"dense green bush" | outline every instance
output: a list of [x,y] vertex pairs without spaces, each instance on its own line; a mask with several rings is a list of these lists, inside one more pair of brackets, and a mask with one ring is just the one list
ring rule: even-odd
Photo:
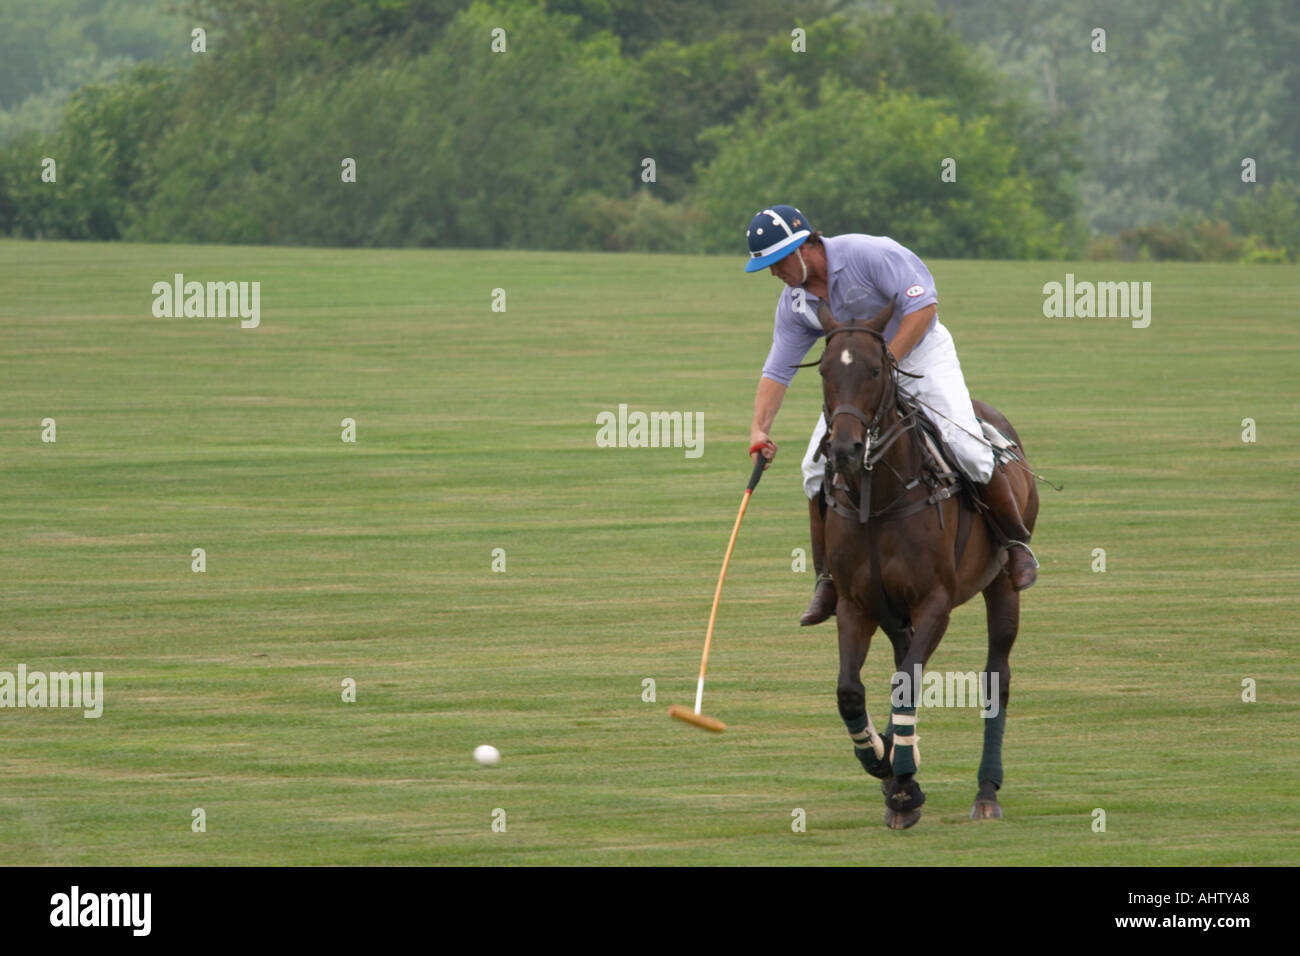
[[1252,238],[1251,261],[1274,261],[1278,251],[1286,261],[1296,261],[1300,254],[1300,184],[1281,179],[1268,187],[1260,185],[1249,185],[1247,195],[1237,200],[1232,207],[1231,218],[1236,231]]
[[[454,18],[433,50],[419,57],[368,61],[329,79],[309,73],[282,87],[266,110],[251,110],[211,94],[199,102],[196,114],[159,144],[159,165],[168,170],[131,238],[304,244],[575,248],[582,232],[567,213],[574,193],[594,189],[608,194],[627,193],[639,170],[629,145],[629,126],[617,109],[632,76],[608,35],[579,39],[576,18],[553,16],[523,4],[505,11],[477,3]],[[491,53],[491,29],[506,29],[508,54]],[[357,183],[342,182],[342,159],[357,161]],[[196,216],[197,197],[207,212]]]
[[1265,194],[1238,207],[1239,216],[1235,222],[1222,219],[1185,219],[1177,223],[1157,223],[1126,230],[1115,236],[1097,238],[1090,246],[1089,257],[1098,260],[1114,259],[1130,261],[1154,260],[1271,263],[1296,261],[1296,247],[1284,243],[1296,240],[1294,223],[1282,220],[1287,208],[1285,200],[1294,198],[1294,187],[1283,186],[1279,190],[1276,212],[1270,205]]
[[[0,232],[19,236],[82,239],[116,239],[129,227],[137,208],[152,194],[157,175],[152,149],[169,122],[177,97],[173,72],[146,64],[113,82],[84,86],[71,97],[57,132],[48,138],[31,135],[19,138],[4,151],[0,169]],[[41,181],[42,162],[46,157],[55,160],[56,182]]]
[[700,237],[702,218],[699,212],[684,202],[669,203],[657,198],[646,188],[630,199],[615,199],[592,193],[582,195],[573,200],[573,215],[588,233],[581,248],[612,251],[667,252],[694,252],[701,247]]
[[[824,233],[859,232],[890,235],[927,256],[1010,258],[1063,256],[1067,251],[1061,222],[1052,221],[1036,201],[1033,185],[1013,168],[1016,148],[1006,132],[988,117],[963,121],[943,101],[884,91],[874,95],[825,79],[814,108],[808,109],[799,90],[790,80],[765,88],[762,105],[747,111],[735,124],[715,129],[707,135],[719,145],[717,157],[699,172],[698,205],[705,218],[704,239],[711,250],[735,249],[743,240],[743,230],[758,205],[782,202],[797,204]],[[956,182],[941,182],[941,164],[947,157],[956,160]]]

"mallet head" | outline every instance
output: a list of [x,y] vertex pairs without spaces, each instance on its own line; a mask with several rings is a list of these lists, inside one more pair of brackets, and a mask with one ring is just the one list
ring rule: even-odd
[[725,730],[725,724],[714,718],[702,714],[698,714],[689,708],[679,705],[672,705],[669,709],[670,716],[674,718],[712,732],[719,733]]

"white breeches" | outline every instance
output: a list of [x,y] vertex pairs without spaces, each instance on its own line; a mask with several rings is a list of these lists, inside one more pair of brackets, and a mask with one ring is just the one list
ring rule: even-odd
[[[925,376],[917,379],[899,375],[899,388],[922,402],[921,411],[935,426],[946,441],[956,466],[970,479],[978,484],[986,484],[992,476],[994,461],[991,446],[981,436],[951,335],[942,323],[937,323],[924,340],[899,363],[901,370]],[[813,460],[828,426],[823,416],[819,416],[802,463],[805,494],[811,499],[817,495],[824,477],[825,460]],[[935,413],[936,411],[956,423],[956,427]]]

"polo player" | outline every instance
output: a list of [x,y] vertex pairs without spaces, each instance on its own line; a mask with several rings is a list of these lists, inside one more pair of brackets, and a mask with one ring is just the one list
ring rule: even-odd
[[[825,332],[816,311],[823,300],[840,321],[873,316],[893,300],[897,305],[883,336],[900,370],[919,376],[900,387],[945,439],[956,466],[972,482],[1006,543],[1006,570],[1016,591],[1030,587],[1036,580],[1037,561],[1029,547],[1030,536],[1003,468],[996,467],[992,449],[977,422],[951,334],[939,320],[934,279],[918,255],[889,237],[860,234],[824,237],[796,207],[778,204],[755,214],[746,233],[750,255],[744,271],[754,273],[766,267],[786,284],[777,302],[773,339],[756,391],[750,441],[751,457],[761,453],[770,463],[778,450],[769,433],[797,367]],[[816,457],[829,424],[820,413],[802,463],[805,493],[808,498],[812,554],[817,577],[814,594],[799,623],[817,625],[834,615],[838,597],[826,557],[824,467]]]

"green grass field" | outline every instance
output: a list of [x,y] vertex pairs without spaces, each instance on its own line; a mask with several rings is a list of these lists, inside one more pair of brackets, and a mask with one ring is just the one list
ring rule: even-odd
[[[1045,489],[1035,544],[1043,570],[1026,599],[1013,668],[1000,822],[969,822],[982,724],[975,710],[922,711],[924,818],[907,833],[886,830],[879,788],[858,766],[836,711],[834,627],[798,628],[813,576],[791,572],[791,549],[808,546],[798,464],[821,402],[815,371],[799,373],[774,431],[782,451],[752,501],[724,594],[704,701],[730,729],[713,737],[666,718],[669,703],[690,703],[717,570],[750,466],[745,452],[754,385],[770,340],[777,279],[741,274],[742,258],[156,246],[0,242],[0,588],[0,669],[104,671],[107,701],[97,721],[76,710],[0,709],[0,860],[12,864],[1295,864],[1300,857],[1297,673],[1299,268],[1156,264],[933,262],[944,321],[954,333],[972,393],[1001,407],[1022,433],[1034,466],[1066,489]],[[154,319],[151,286],[179,271],[189,279],[261,281],[261,328],[241,331],[237,319]],[[1043,318],[1041,285],[1070,271],[1080,279],[1152,281],[1153,321]],[[596,448],[596,415],[618,408],[703,411],[705,450]],[[979,671],[985,655],[983,604],[959,608],[931,667]],[[892,660],[880,636],[866,667],[869,707],[883,714]],[[481,769],[470,756],[480,742],[501,748],[502,766]],[[207,572],[191,572],[191,549],[206,549]],[[56,419],[57,443],[41,442],[42,419]],[[356,419],[357,443],[342,443],[340,422]],[[1242,702],[1242,679],[1257,680],[1257,703]],[[1106,549],[1107,572],[1091,571],[1093,548]],[[506,550],[506,573],[491,572],[493,548]],[[791,832],[794,808],[806,810],[807,833]],[[489,308],[496,287],[508,294],[504,315]],[[1092,832],[1094,807],[1107,811],[1106,833]],[[1258,442],[1241,441],[1246,417],[1257,421]],[[207,832],[191,832],[191,811],[202,807]],[[344,678],[357,681],[356,703],[341,700]],[[657,702],[642,701],[643,679],[657,681]],[[506,832],[492,831],[493,809],[506,810]]]

